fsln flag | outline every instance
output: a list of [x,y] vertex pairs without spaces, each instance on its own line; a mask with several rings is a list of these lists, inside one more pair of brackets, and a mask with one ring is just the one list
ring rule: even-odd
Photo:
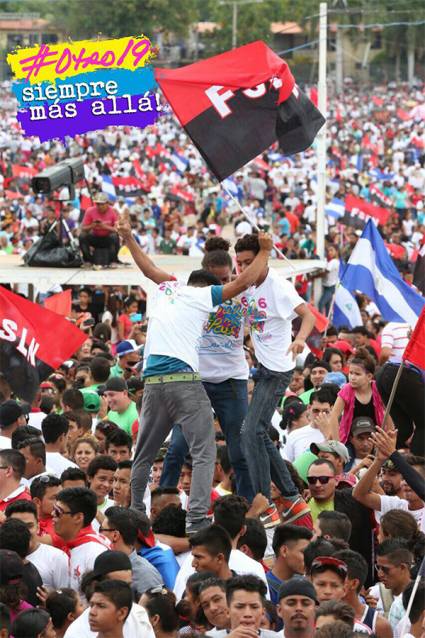
[[71,313],[72,301],[72,293],[71,289],[69,289],[50,296],[45,299],[44,304],[45,308],[65,317],[70,317]]
[[374,223],[370,220],[367,224],[350,257],[341,279],[341,284],[349,291],[357,290],[369,296],[376,304],[384,320],[388,321],[405,322],[414,326],[425,304],[425,299],[420,295],[402,279],[394,264]]
[[106,194],[108,197],[109,201],[115,201],[116,199],[116,191],[111,176],[102,174],[104,175],[100,176],[102,177],[102,182],[101,186],[102,192]]
[[425,370],[425,306],[424,306],[409,341],[402,358],[407,361],[420,368]]
[[204,158],[209,168],[220,181],[229,176],[277,141],[283,152],[289,154],[300,152],[310,146],[325,120],[312,103],[298,88],[287,64],[263,42],[258,41],[178,69],[157,69],[155,73],[156,80],[180,122]]
[[53,371],[78,350],[87,338],[86,335],[63,317],[7,290],[0,285],[0,369],[10,386],[13,392],[18,398],[31,403],[35,396],[40,383],[50,375]]
[[345,201],[335,197],[326,205],[325,210],[326,215],[330,217],[335,219],[339,219],[343,217],[345,212]]

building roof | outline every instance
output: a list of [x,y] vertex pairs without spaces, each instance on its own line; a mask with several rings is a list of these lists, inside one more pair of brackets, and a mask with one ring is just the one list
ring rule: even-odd
[[270,30],[272,34],[287,34],[292,35],[299,34],[303,34],[303,29],[295,22],[272,22],[271,25]]
[[35,31],[42,30],[47,28],[51,28],[49,21],[44,19],[39,18],[33,19],[20,19],[8,20],[0,19],[0,31]]
[[221,27],[220,26],[219,24],[215,22],[210,22],[206,21],[204,22],[199,22],[195,24],[195,30],[199,33],[207,33],[212,32]]

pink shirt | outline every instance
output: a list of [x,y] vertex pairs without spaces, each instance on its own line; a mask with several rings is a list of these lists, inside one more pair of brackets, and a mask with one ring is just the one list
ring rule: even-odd
[[[92,206],[87,209],[84,216],[82,225],[85,226],[89,225],[96,221],[100,221],[100,222],[111,226],[115,226],[118,220],[118,214],[115,209],[111,206],[109,206],[105,213],[101,213],[96,206]],[[91,232],[96,236],[102,237],[110,235],[110,231],[94,227]]]

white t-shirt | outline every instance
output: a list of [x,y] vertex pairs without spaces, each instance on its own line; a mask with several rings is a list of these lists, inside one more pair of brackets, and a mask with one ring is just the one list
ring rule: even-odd
[[273,371],[285,372],[294,369],[294,362],[291,354],[286,354],[291,342],[291,322],[296,316],[294,309],[305,302],[297,293],[292,283],[280,276],[273,269],[269,269],[268,275],[261,285],[252,289],[253,300],[250,304],[247,313],[247,320],[251,329],[251,334],[257,360],[265,367]]
[[291,462],[292,462],[302,454],[310,449],[311,443],[319,443],[324,442],[325,438],[321,431],[317,428],[315,428],[310,425],[305,426],[294,430],[287,435],[286,443],[282,451],[283,458]]
[[329,261],[326,266],[327,273],[323,279],[323,285],[328,287],[336,285],[339,277],[339,259],[335,258]]
[[[143,607],[135,603],[133,603],[130,613],[123,626],[123,634],[124,638],[155,638],[155,636],[146,611]],[[63,638],[96,638],[99,633],[90,631],[89,618],[90,609],[88,607],[68,628]]]
[[[261,564],[248,556],[239,550],[232,549],[231,552],[229,562],[229,568],[240,575],[252,574],[262,579],[267,585],[267,581],[264,570]],[[177,600],[181,599],[185,590],[187,580],[195,571],[191,564],[193,559],[191,551],[182,565],[177,575],[173,591],[176,596]]]
[[408,501],[397,496],[380,495],[381,506],[380,509],[375,511],[375,516],[378,524],[384,514],[393,509],[408,511],[416,520],[420,531],[425,532],[425,507],[417,510],[410,510],[408,506]]
[[30,412],[28,416],[28,425],[29,425],[36,428],[40,430],[42,429],[41,426],[42,422],[46,417],[47,416],[44,412],[40,411],[41,412]]
[[213,308],[212,293],[212,287],[199,287],[187,286],[175,281],[166,281],[157,286],[156,293],[150,305],[150,316],[144,355],[145,362],[150,355],[159,355],[176,358],[186,363],[195,371],[199,370],[197,347],[202,334],[203,325]]
[[11,438],[10,438],[0,435],[0,450],[12,449],[11,448]]
[[55,474],[59,479],[63,471],[70,467],[78,468],[78,466],[73,462],[65,457],[61,454],[57,452],[46,452],[46,466],[49,467],[50,472]]
[[[70,587],[79,591],[82,576],[87,572],[93,569],[94,563],[97,556],[108,549],[105,538],[103,544],[96,542],[88,542],[70,550],[69,568],[70,572]],[[94,535],[98,536],[97,534],[93,533]]]
[[249,369],[243,348],[244,328],[244,316],[246,309],[242,302],[242,297],[227,301],[217,307],[214,312],[210,313],[204,327],[198,349],[199,359],[199,368],[203,382],[220,383],[228,379],[248,379]]
[[400,361],[407,345],[409,340],[409,335],[411,328],[409,324],[405,323],[389,322],[383,329],[381,336],[381,348],[391,348],[390,359],[396,359]]
[[26,557],[38,570],[44,585],[49,588],[58,589],[69,586],[70,575],[69,570],[69,564],[67,555],[61,550],[55,547],[42,543],[40,543],[37,549]]

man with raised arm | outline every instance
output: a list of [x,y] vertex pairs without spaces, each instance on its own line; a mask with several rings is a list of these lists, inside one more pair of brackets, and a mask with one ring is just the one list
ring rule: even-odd
[[126,216],[121,216],[118,227],[119,232],[142,273],[158,285],[156,293],[150,302],[149,323],[145,351],[144,370],[145,388],[140,427],[132,470],[131,486],[132,490],[132,507],[144,511],[143,495],[148,481],[150,468],[160,448],[174,424],[179,423],[189,446],[193,461],[193,471],[186,527],[187,534],[194,534],[206,524],[216,453],[211,405],[200,379],[197,348],[204,324],[213,308],[239,294],[254,283],[266,266],[273,243],[269,235],[261,233],[259,237],[260,249],[252,265],[233,281],[223,285],[212,273],[202,270],[192,272],[186,285],[179,284],[173,277],[156,266],[148,256],[143,253],[132,234],[130,225]]

